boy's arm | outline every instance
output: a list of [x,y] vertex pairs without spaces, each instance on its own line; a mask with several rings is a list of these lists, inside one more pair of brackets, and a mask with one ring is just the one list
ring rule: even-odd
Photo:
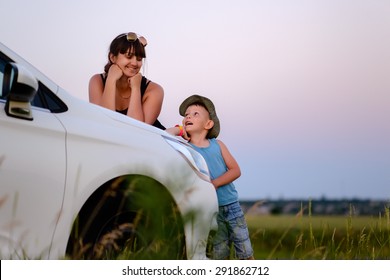
[[217,140],[221,149],[222,155],[223,158],[226,164],[228,170],[222,175],[218,177],[211,181],[216,189],[221,186],[225,185],[232,182],[238,178],[240,177],[241,173],[239,165],[226,146],[222,141],[218,140]]
[[180,134],[180,128],[175,126],[176,127],[171,127],[166,129],[165,131],[172,135],[177,136]]
[[185,140],[189,141],[190,139],[190,138],[186,131],[184,126],[178,125],[174,126],[176,127],[171,127],[166,129],[165,131],[172,135],[176,136],[180,136],[184,138]]

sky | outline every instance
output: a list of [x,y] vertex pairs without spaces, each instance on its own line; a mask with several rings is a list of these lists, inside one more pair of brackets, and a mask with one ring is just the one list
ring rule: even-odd
[[234,182],[241,199],[265,200],[270,199],[390,199],[390,0],[190,0],[155,0],[131,1],[72,0],[64,1],[40,0],[0,0],[0,41],[26,59],[72,95],[88,101],[88,81],[92,75],[103,71],[110,42],[120,33],[133,31],[148,38],[147,57],[142,71],[144,75],[164,88],[165,98],[159,119],[168,128],[182,121],[177,109],[185,98],[193,94],[205,95],[214,101],[221,124],[221,132],[218,138],[225,143],[240,165],[242,176]]

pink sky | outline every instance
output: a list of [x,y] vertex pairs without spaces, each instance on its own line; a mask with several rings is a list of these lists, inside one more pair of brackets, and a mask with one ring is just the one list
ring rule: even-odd
[[[0,1],[2,12],[0,35],[2,42],[26,58],[60,85],[79,98],[87,100],[87,86],[90,75],[103,71],[108,45],[117,34],[128,31],[135,31],[147,37],[148,41],[145,75],[165,88],[164,106],[160,118],[167,126],[176,124],[180,119],[178,107],[183,99],[194,93],[205,95],[214,100],[222,125],[221,138],[236,157],[242,167],[242,176],[236,183],[241,197],[254,199],[288,197],[357,197],[390,198],[390,78],[390,2],[386,0],[308,0],[178,1],[142,1],[137,4],[132,1],[119,0],[110,6],[104,1],[63,1],[57,4],[47,0],[30,1],[26,0]],[[122,16],[117,11],[125,11]]]

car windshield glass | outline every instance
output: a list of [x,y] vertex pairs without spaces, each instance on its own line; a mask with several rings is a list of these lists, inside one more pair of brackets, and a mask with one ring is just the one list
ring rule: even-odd
[[3,92],[2,84],[3,85],[4,70],[6,63],[6,61],[1,53],[0,54],[0,99],[4,99]]
[[[33,106],[41,108],[49,109],[53,113],[59,113],[67,111],[67,107],[65,103],[59,98],[49,89],[43,84],[44,83],[39,82],[39,87],[38,92],[35,96],[31,103]],[[3,94],[3,82],[5,65],[12,60],[2,53],[0,53],[0,99],[4,99],[6,98]]]

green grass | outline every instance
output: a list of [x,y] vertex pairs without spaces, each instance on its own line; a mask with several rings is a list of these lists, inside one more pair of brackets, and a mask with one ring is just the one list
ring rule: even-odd
[[313,259],[350,260],[367,260],[390,259],[390,226],[389,209],[385,209],[384,216],[373,217],[363,216],[313,216],[309,213],[307,216],[299,214],[295,216],[281,215],[247,215],[246,218],[253,246],[255,251],[254,255],[256,259],[304,259],[309,260]]

